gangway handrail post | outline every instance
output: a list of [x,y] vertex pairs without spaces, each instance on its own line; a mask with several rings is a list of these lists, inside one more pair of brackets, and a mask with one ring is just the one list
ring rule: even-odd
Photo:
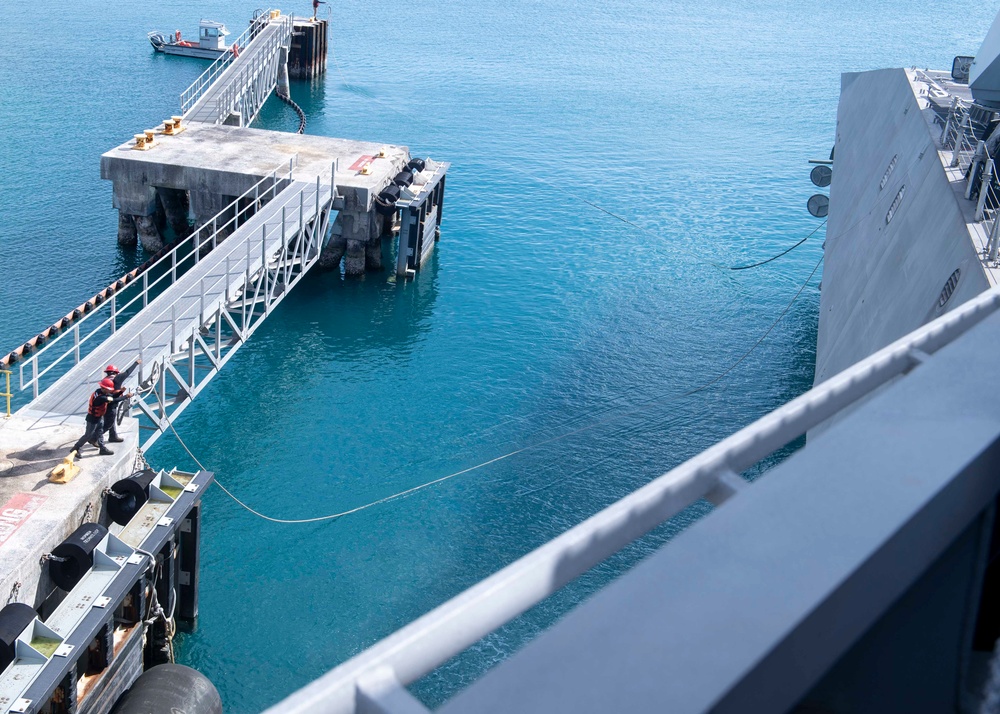
[[298,226],[299,230],[293,262],[296,257],[300,259],[304,268],[305,258],[305,247],[307,234],[306,231],[304,216],[304,191],[300,191],[299,195],[300,199],[299,215]]
[[38,361],[34,360],[32,363],[33,376],[32,380],[33,384],[33,398],[38,398],[39,387]]
[[111,320],[111,333],[113,334],[116,332],[117,324],[116,293],[112,293],[110,300]]
[[[80,335],[79,330],[80,324],[76,323],[73,330],[74,338],[74,364],[79,364],[80,360]],[[37,360],[35,360],[36,366],[37,364]],[[36,373],[37,371],[37,365],[36,367]]]
[[11,370],[0,370],[0,371],[5,377],[6,391],[0,396],[4,396],[6,399],[6,411],[5,418],[10,418],[11,414],[11,400],[12,396],[11,385]]
[[142,295],[143,301],[143,308],[148,307],[148,287],[149,289],[148,280],[149,271],[144,271],[142,275],[143,281]]
[[170,315],[171,329],[170,352],[171,358],[176,352],[176,304],[172,302]]

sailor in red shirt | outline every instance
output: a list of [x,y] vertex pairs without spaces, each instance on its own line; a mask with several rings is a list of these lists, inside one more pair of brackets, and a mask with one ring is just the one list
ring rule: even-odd
[[109,405],[125,400],[126,395],[114,396],[115,387],[114,380],[110,378],[106,378],[101,381],[98,389],[90,396],[86,420],[86,432],[71,449],[79,455],[83,445],[89,442],[96,442],[100,455],[110,455],[114,453],[104,445],[103,428],[105,414]]

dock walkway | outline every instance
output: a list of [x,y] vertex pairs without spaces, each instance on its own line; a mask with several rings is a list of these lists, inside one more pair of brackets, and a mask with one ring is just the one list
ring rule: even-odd
[[264,102],[278,83],[279,74],[286,65],[280,59],[283,52],[286,56],[291,42],[293,19],[289,16],[280,16],[257,28],[252,27],[245,47],[239,47],[239,39],[235,44],[238,53],[221,57],[203,74],[204,84],[195,83],[195,92],[202,92],[191,106],[185,109],[184,117],[186,121],[212,124],[227,123],[234,112],[239,112],[238,125],[247,126],[255,119]]
[[163,364],[165,372],[183,345],[190,346],[195,332],[201,330],[234,300],[253,288],[247,281],[268,272],[272,274],[264,289],[270,288],[275,302],[290,285],[273,274],[285,268],[287,276],[298,250],[298,269],[304,273],[318,257],[321,232],[313,231],[306,236],[313,245],[306,245],[296,239],[318,218],[326,224],[329,219],[331,188],[329,183],[293,181],[248,220],[153,300],[142,310],[23,409],[18,414],[53,424],[81,422],[89,395],[103,376],[104,367],[109,363],[126,364],[141,356],[146,375],[153,364]]

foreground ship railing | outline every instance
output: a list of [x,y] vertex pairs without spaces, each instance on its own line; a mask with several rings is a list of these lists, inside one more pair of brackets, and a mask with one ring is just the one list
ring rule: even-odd
[[428,711],[405,688],[498,628],[701,498],[720,505],[747,485],[737,474],[873,393],[878,388],[926,361],[930,356],[1000,308],[1000,288],[985,293],[888,346],[662,476],[444,604],[287,698],[267,712],[424,712]]

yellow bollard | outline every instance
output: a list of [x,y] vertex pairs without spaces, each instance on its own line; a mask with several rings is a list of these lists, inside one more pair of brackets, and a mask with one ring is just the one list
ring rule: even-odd
[[64,484],[73,480],[80,472],[80,467],[73,462],[78,454],[78,452],[74,450],[59,464],[51,471],[48,478],[52,483]]
[[134,149],[143,150],[146,148],[146,136],[143,132],[143,134],[134,134],[135,144]]

